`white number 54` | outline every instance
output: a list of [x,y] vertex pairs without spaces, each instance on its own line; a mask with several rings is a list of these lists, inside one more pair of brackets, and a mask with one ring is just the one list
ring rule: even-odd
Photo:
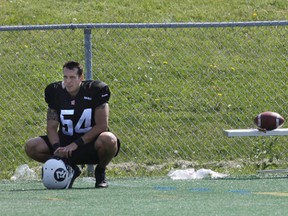
[[75,133],[85,133],[91,129],[91,125],[92,109],[90,108],[84,110],[74,129],[73,121],[68,117],[74,115],[74,111],[73,109],[67,110],[61,110],[60,116],[61,122],[63,126],[62,128],[62,132],[66,135],[73,136],[75,130]]

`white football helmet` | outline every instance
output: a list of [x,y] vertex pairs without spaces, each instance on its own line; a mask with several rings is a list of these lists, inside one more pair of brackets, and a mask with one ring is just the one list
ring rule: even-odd
[[42,181],[44,185],[47,189],[66,189],[68,188],[72,178],[74,174],[74,171],[70,165],[65,164],[62,160],[58,159],[48,159],[44,164],[42,168]]

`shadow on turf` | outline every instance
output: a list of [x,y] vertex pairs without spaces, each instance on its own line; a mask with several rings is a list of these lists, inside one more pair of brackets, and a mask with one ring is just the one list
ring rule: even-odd
[[[6,189],[1,189],[0,192],[8,191],[9,192],[20,192],[35,191],[52,191],[63,190],[67,190],[65,189],[50,189],[42,188],[39,188],[35,189],[10,189],[4,190]],[[95,190],[96,188],[92,187],[80,187],[82,188],[78,187],[80,188],[74,187],[76,188],[67,189],[68,191],[75,190],[89,190],[87,189]],[[102,189],[98,189],[98,187],[97,190],[101,190]]]
[[[243,176],[227,177],[223,178],[207,179],[206,180],[218,181],[233,180],[252,180],[271,179],[288,179],[288,175],[282,176],[258,176],[253,175],[249,176]],[[66,190],[64,189],[47,189],[44,187],[42,188],[30,188],[24,189],[26,188],[14,189],[0,189],[0,192],[19,192],[36,191],[51,191],[62,190]],[[78,190],[94,190],[97,188],[91,187],[74,187],[70,189],[66,189],[69,191]],[[104,189],[99,189],[98,187],[98,190],[102,190]]]
[[239,177],[228,177],[222,178],[210,179],[213,180],[253,180],[268,179],[288,179],[288,176],[260,176],[262,177],[258,176],[243,176]]

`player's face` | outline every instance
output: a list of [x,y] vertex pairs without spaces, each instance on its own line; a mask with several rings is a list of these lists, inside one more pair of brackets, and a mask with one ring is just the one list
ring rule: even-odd
[[63,75],[64,81],[64,85],[68,93],[69,93],[73,96],[75,96],[78,92],[80,88],[80,85],[83,80],[83,76],[78,77],[80,76],[77,73],[78,69],[76,68],[71,69],[65,68],[63,70],[64,77]]

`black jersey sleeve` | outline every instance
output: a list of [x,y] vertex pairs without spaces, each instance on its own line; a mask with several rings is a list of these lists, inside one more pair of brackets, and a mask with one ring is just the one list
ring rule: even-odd
[[56,82],[58,83],[52,83],[48,85],[45,89],[45,100],[48,105],[48,107],[52,109],[56,109],[57,111],[57,89],[59,89],[60,83],[61,82]]
[[108,103],[108,102],[110,98],[111,93],[109,88],[108,85],[103,82],[98,81],[94,81],[91,86],[92,95],[94,107],[96,107],[104,103]]

